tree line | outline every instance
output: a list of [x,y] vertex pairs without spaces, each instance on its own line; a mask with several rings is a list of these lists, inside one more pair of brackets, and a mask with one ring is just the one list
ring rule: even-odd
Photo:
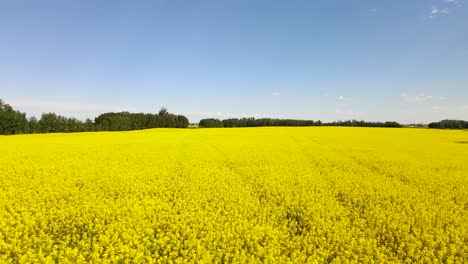
[[25,113],[16,110],[0,99],[0,134],[7,135],[17,134],[38,133],[69,132],[104,131],[125,131],[142,129],[166,127],[167,128],[184,128],[188,127],[189,123],[188,119],[182,115],[177,115],[170,113],[163,107],[157,114],[147,113],[131,113],[127,112],[109,113],[105,113],[100,115],[93,120],[89,119],[82,121],[76,118],[70,117],[66,117],[52,113],[43,113],[39,120],[35,117],[27,118]]
[[444,120],[437,122],[433,122],[428,125],[429,128],[442,129],[468,129],[468,121],[460,120]]
[[342,126],[365,127],[403,127],[397,122],[392,121],[382,122],[372,122],[352,120],[343,121],[325,122],[310,120],[285,119],[281,119],[263,118],[257,119],[252,117],[250,118],[233,118],[221,120],[212,118],[200,120],[199,125],[201,127],[209,128],[220,127],[251,127],[274,126]]
[[[185,116],[170,113],[163,107],[157,114],[149,113],[145,113],[113,112],[101,114],[92,120],[88,118],[84,121],[71,117],[66,117],[52,113],[43,113],[39,120],[35,117],[27,118],[25,113],[16,110],[0,99],[0,134],[4,135],[34,133],[73,132],[100,131],[124,131],[155,128],[188,128],[189,122]],[[224,127],[251,127],[274,126],[339,126],[362,127],[386,127],[393,128],[403,126],[397,122],[392,121],[380,122],[372,122],[353,120],[325,122],[310,120],[284,119],[262,118],[257,119],[252,117],[250,118],[231,118],[222,120],[211,118],[200,120],[199,127],[209,128]],[[458,120],[441,120],[443,121],[430,123],[428,128],[447,129],[468,129],[468,121]]]

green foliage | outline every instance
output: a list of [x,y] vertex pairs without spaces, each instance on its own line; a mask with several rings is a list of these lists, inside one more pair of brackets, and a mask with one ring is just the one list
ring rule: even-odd
[[34,117],[29,118],[28,123],[29,131],[27,132],[32,133],[39,133],[40,131],[40,126],[39,122],[36,117],[32,116]]
[[177,115],[177,127],[180,128],[187,128],[189,126],[189,122],[188,118],[182,115]]
[[119,113],[104,113],[95,118],[94,122],[90,119],[86,119],[84,122],[73,117],[69,118],[53,113],[43,113],[39,120],[32,116],[28,121],[26,114],[15,110],[9,105],[0,100],[0,134],[6,135],[29,133],[77,132],[92,131],[123,131],[144,129],[165,127],[176,128],[187,128],[189,124],[188,120],[185,116],[172,114],[168,112],[166,108],[161,109],[158,114],[121,112]]
[[38,133],[38,132],[42,133],[65,132],[76,132],[93,131],[92,127],[85,123],[75,118],[69,118],[52,113],[43,113],[40,120],[38,121],[34,118],[30,118],[30,125],[29,125],[31,129],[30,133]]
[[222,121],[224,127],[251,127],[272,126],[316,126],[322,123],[319,121],[307,120],[285,119],[277,119],[265,118],[257,119],[253,118],[246,118],[238,119],[236,118],[226,119]]
[[212,118],[208,118],[210,119],[204,119],[200,120],[199,125],[200,127],[209,128],[216,128],[223,127],[223,122],[221,120]]
[[468,121],[458,120],[443,120],[439,122],[434,122],[429,124],[428,126],[429,128],[446,129],[468,129]]
[[28,121],[25,114],[15,110],[9,105],[5,103],[0,98],[0,134],[8,135],[15,134],[24,133],[28,132]]
[[284,119],[278,119],[266,118],[256,119],[252,117],[250,118],[244,118],[238,119],[236,118],[226,119],[222,121],[215,119],[204,119],[200,121],[199,126],[202,127],[253,127],[276,126],[342,126],[365,127],[402,127],[399,123],[391,121],[383,122],[371,122],[352,120],[331,122],[327,123],[322,123],[319,119],[318,121],[310,120]]
[[361,120],[362,121],[352,120],[348,120],[344,121],[338,121],[322,124],[325,126],[340,126],[361,127],[382,127],[393,128],[402,127],[400,124],[394,121],[378,122],[369,122]]
[[117,113],[108,113],[102,114],[95,118],[94,124],[95,124],[97,130],[114,131],[123,131],[144,129],[164,127],[173,128],[187,128],[189,123],[185,116],[172,114],[168,112],[165,108],[162,108],[158,114],[138,113],[121,112]]

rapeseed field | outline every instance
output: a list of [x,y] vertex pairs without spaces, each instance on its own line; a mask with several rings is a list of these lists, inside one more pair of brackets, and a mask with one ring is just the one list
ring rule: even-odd
[[468,143],[468,132],[419,129],[346,128],[335,127],[277,128],[198,129],[159,129],[125,132],[110,132],[0,136],[0,263],[468,263]]

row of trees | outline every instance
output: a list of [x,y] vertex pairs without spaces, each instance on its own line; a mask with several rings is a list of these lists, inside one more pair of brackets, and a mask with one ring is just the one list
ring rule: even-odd
[[199,126],[207,128],[216,127],[250,127],[273,126],[344,126],[367,127],[402,127],[399,123],[391,121],[383,122],[371,122],[351,120],[345,121],[339,121],[324,123],[319,120],[318,121],[308,120],[282,119],[260,118],[261,119],[249,118],[242,118],[240,119],[234,118],[222,120],[210,118],[211,119],[204,119],[199,122]]
[[185,116],[168,113],[166,109],[162,108],[158,114],[142,113],[131,113],[127,112],[113,113],[107,113],[99,115],[95,120],[95,125],[97,130],[116,131],[134,130],[165,127],[170,128],[184,128],[188,127],[189,123],[188,119]]
[[443,120],[439,122],[434,122],[429,124],[428,126],[429,128],[444,129],[468,129],[468,121],[458,120]]
[[378,127],[395,128],[402,127],[402,125],[397,122],[393,121],[379,122],[369,122],[361,120],[362,121],[354,120],[348,120],[344,121],[338,121],[326,123],[321,124],[324,126],[341,126],[362,127]]
[[235,118],[227,119],[222,121],[223,127],[248,127],[271,126],[314,126],[321,125],[321,121],[306,120],[284,119],[279,119],[263,118],[259,119],[251,118],[243,118],[239,119]]
[[32,133],[72,132],[99,131],[122,131],[143,129],[164,127],[175,128],[186,128],[190,124],[186,116],[171,114],[164,107],[157,114],[120,112],[121,113],[105,113],[100,115],[93,120],[89,119],[82,121],[75,118],[70,118],[52,113],[43,113],[39,120],[35,117],[27,118],[26,114],[15,110],[9,105],[5,103],[0,98],[0,134],[6,135]]
[[[186,128],[190,124],[186,116],[171,114],[164,107],[157,114],[120,112],[116,113],[105,113],[100,115],[93,120],[89,119],[82,121],[75,118],[70,118],[58,115],[54,113],[44,113],[39,120],[35,117],[27,118],[25,114],[13,109],[11,106],[5,103],[0,98],[0,134],[8,135],[13,134],[36,133],[65,132],[104,131],[122,131],[164,127],[173,128]],[[399,123],[393,121],[381,122],[370,122],[353,120],[329,122],[325,123],[320,121],[306,120],[262,118],[258,119],[252,118],[233,118],[222,120],[210,118],[199,121],[199,126],[207,128],[220,127],[250,127],[273,126],[342,126],[365,127],[402,127]],[[441,120],[443,121],[430,123],[428,128],[451,129],[468,129],[468,121],[458,120]]]
[[212,128],[217,128],[224,127],[223,122],[221,120],[212,118],[207,118],[209,119],[203,119],[199,121],[199,127]]

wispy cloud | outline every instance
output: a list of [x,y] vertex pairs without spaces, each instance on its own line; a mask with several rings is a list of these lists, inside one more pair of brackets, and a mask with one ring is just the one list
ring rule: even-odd
[[79,118],[82,117],[92,117],[97,114],[105,112],[112,112],[128,110],[123,107],[119,107],[108,105],[101,105],[81,102],[75,101],[52,101],[48,100],[26,99],[8,99],[8,103],[14,107],[22,111],[25,111],[29,114],[35,115],[37,116],[43,113],[48,112],[54,112],[59,114],[72,115]]
[[194,120],[198,120],[206,118],[215,118],[219,119],[236,118],[250,117],[259,118],[286,118],[283,116],[270,113],[250,113],[246,112],[242,113],[224,112],[212,112],[206,111],[208,112],[186,112],[182,113],[182,114],[187,116],[191,121]]
[[449,9],[447,8],[441,8],[441,9],[434,6],[433,6],[431,10],[431,14],[435,15],[438,14],[445,14],[443,15],[449,14]]
[[434,5],[432,6],[428,15],[427,18],[431,19],[435,18],[439,16],[444,16],[449,15],[451,11],[450,8],[454,7],[459,7],[460,5],[460,1],[458,0],[443,0],[440,4],[439,6]]
[[405,102],[414,103],[426,102],[432,100],[434,96],[422,94],[413,94],[401,93],[400,96]]
[[360,117],[360,114],[355,112],[351,110],[348,110],[336,109],[335,113],[338,118],[341,119],[356,119]]
[[272,96],[278,97],[284,95],[280,92],[274,92],[273,91]]
[[430,15],[428,17],[431,19],[441,15],[448,15],[449,13],[449,9],[445,7],[446,8],[440,8],[436,6],[432,6],[431,9]]
[[338,98],[339,101],[349,101],[352,99],[349,97],[345,97],[347,96],[340,95]]
[[73,101],[63,101],[65,102],[37,100],[29,99],[9,99],[8,101],[12,106],[25,108],[42,109],[45,111],[80,111],[85,112],[108,111],[114,111],[118,109],[118,107],[113,106],[92,104]]

